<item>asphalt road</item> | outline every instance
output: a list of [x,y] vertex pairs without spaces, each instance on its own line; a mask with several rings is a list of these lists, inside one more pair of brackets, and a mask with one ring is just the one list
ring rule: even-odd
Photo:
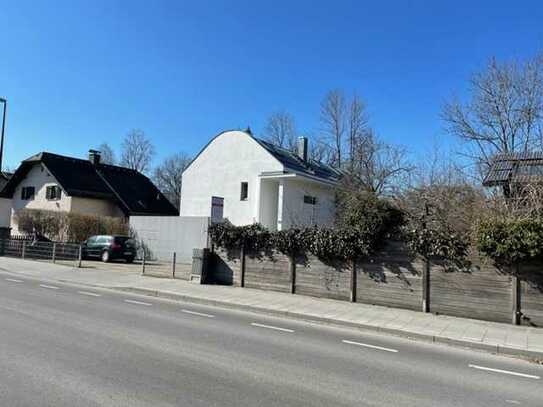
[[443,406],[543,406],[543,366],[520,360],[460,349],[285,319],[116,292],[43,282],[0,272],[0,406],[157,406]]

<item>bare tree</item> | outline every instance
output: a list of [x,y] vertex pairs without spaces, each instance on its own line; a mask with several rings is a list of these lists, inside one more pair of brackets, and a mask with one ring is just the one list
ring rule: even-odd
[[164,195],[169,199],[171,203],[179,209],[181,196],[182,174],[183,172],[191,162],[191,158],[186,153],[177,153],[165,159],[159,166],[154,169],[153,176],[154,182]]
[[121,146],[121,154],[120,165],[144,173],[148,171],[152,159],[155,153],[154,147],[150,140],[146,138],[145,134],[142,130],[132,129],[125,137]]
[[287,112],[283,111],[279,111],[271,114],[267,120],[264,131],[265,139],[271,143],[290,150],[294,150],[296,148],[297,138],[295,123],[293,116]]
[[343,182],[343,186],[349,189],[361,189],[379,195],[390,195],[400,190],[408,185],[408,178],[414,167],[409,161],[409,157],[405,148],[401,146],[389,144],[377,138],[369,128],[358,139],[351,159],[354,164],[345,173]]
[[328,92],[325,96],[321,103],[320,114],[320,119],[323,133],[328,140],[333,149],[332,160],[333,165],[340,168],[342,164],[342,154],[344,147],[345,124],[346,114],[346,109],[345,98],[342,91],[337,89]]
[[492,59],[484,71],[474,74],[470,81],[471,100],[464,105],[455,98],[445,104],[442,111],[442,117],[449,133],[465,141],[468,149],[465,153],[473,160],[480,175],[486,171],[493,155],[497,153],[523,152],[542,148],[543,112],[543,55],[523,62],[508,62],[500,63]]
[[113,150],[109,145],[109,144],[104,142],[97,147],[97,150],[100,151],[101,155],[100,161],[105,164],[108,164],[113,165],[116,163],[116,159],[115,154]]

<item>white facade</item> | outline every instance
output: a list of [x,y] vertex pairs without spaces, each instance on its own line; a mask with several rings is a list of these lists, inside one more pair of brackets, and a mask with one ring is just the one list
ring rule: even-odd
[[[58,211],[71,212],[96,215],[101,216],[125,216],[120,209],[114,202],[106,200],[68,196],[62,188],[60,199],[47,199],[46,192],[48,186],[57,186],[61,187],[56,179],[47,169],[42,163],[36,163],[29,171],[25,178],[18,184],[11,200],[3,199],[10,202],[11,212],[11,217],[10,226],[14,234],[19,232],[17,225],[15,214],[18,210],[25,209],[34,209]],[[25,187],[34,187],[34,197],[31,199],[23,199],[21,190]]]
[[[220,134],[207,145],[185,171],[183,177],[180,207],[180,216],[211,216],[211,207],[212,197],[224,198],[223,216],[235,225],[244,225],[259,222],[271,230],[280,230],[296,225],[329,224],[333,222],[334,214],[334,193],[333,186],[330,182],[290,171],[251,136],[242,131],[229,131]],[[242,199],[242,183],[248,183],[247,199]],[[304,203],[304,197],[313,198],[314,204]]]

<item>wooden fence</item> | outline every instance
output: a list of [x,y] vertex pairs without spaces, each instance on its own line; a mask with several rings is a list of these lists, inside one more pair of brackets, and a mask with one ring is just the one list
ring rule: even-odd
[[410,255],[402,242],[390,242],[382,252],[360,262],[326,264],[311,255],[293,259],[281,253],[246,253],[242,250],[225,251],[221,249],[214,250],[208,273],[208,280],[216,283],[268,290],[408,309],[492,321],[519,323],[539,327],[543,327],[543,264],[530,264],[521,266],[517,276],[493,265],[489,260],[474,256],[468,259],[463,268],[437,260],[425,261]]

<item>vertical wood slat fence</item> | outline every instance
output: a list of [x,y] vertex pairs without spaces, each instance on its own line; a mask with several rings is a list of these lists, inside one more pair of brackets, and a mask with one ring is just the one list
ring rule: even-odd
[[401,243],[395,242],[384,251],[368,259],[347,264],[326,264],[311,255],[294,259],[279,252],[253,254],[240,250],[226,251],[219,249],[213,251],[208,280],[218,283],[349,301],[410,309],[425,312],[493,321],[536,326],[543,326],[543,264],[520,268],[516,273],[507,273],[477,256],[470,257],[470,268],[463,270],[454,270],[438,260],[427,261],[411,257]]

